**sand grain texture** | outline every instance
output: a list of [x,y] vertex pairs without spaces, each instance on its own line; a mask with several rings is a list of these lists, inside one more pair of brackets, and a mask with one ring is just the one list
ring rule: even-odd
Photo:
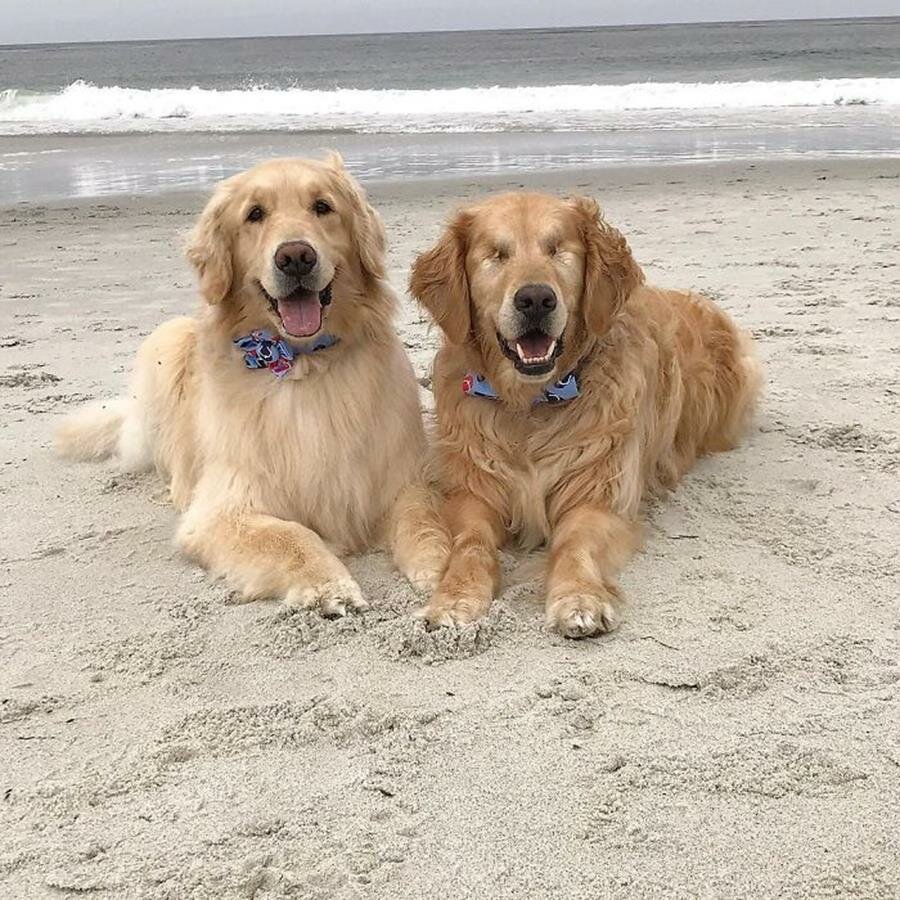
[[[454,198],[525,184],[598,196],[654,281],[709,291],[756,334],[768,377],[767,397],[753,432],[741,450],[702,462],[673,497],[650,507],[647,548],[629,567],[622,583],[631,601],[619,632],[579,644],[546,633],[534,584],[511,585],[483,624],[457,633],[428,634],[409,615],[419,601],[377,553],[350,562],[374,609],[362,617],[331,622],[269,602],[243,605],[172,551],[174,516],[154,478],[119,475],[111,466],[63,465],[49,451],[57,418],[81,402],[121,391],[137,343],[159,320],[193,309],[196,294],[178,245],[203,199],[181,196],[8,209],[0,214],[0,503],[0,896],[21,898],[84,895],[115,898],[708,897],[896,898],[900,893],[900,618],[900,274],[898,245],[900,165],[890,161],[653,168],[371,188],[391,236],[391,280],[402,287],[414,252],[428,245]],[[423,382],[437,338],[406,299],[402,332]]]

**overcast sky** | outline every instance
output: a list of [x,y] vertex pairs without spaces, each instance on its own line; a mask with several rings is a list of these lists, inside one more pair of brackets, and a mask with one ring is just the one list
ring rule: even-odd
[[900,15],[900,0],[631,0],[625,4],[619,0],[0,0],[0,43],[10,43],[298,34],[593,25],[783,18]]

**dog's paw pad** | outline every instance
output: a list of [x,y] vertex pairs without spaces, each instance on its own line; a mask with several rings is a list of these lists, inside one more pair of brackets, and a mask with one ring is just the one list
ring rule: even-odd
[[547,624],[567,637],[577,639],[609,632],[617,626],[619,617],[616,606],[607,599],[589,594],[580,594],[559,598],[547,610]]
[[322,615],[329,618],[343,617],[349,612],[360,612],[369,608],[358,585],[349,578],[326,582],[312,587],[294,588],[286,595],[286,603],[291,606],[309,609],[319,609]]

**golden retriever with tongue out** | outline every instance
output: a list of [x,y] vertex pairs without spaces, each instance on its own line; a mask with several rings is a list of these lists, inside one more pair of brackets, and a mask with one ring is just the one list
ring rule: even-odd
[[756,402],[761,376],[748,339],[724,312],[702,295],[650,287],[621,234],[604,221],[595,201],[523,193],[498,196],[456,213],[437,244],[414,262],[410,289],[445,333],[433,377],[438,419],[437,464],[452,541],[449,561],[423,614],[434,625],[471,622],[485,614],[500,582],[499,547],[514,536],[527,548],[547,543],[546,616],[548,624],[572,638],[608,631],[617,621],[621,599],[616,577],[637,544],[641,500],[649,494],[674,486],[699,456],[735,446]]
[[71,458],[94,459],[115,454],[125,470],[157,469],[168,481],[173,504],[183,512],[177,543],[198,562],[228,579],[246,598],[272,597],[337,616],[366,603],[339,555],[387,538],[402,569],[414,580],[436,564],[428,556],[443,549],[424,519],[428,497],[415,485],[425,443],[414,373],[392,325],[397,301],[385,279],[383,226],[337,155],[324,161],[272,160],[219,184],[190,237],[187,255],[198,273],[205,306],[196,316],[169,320],[149,336],[138,351],[131,396],[111,404],[94,404],[64,423],[57,435],[58,450]]

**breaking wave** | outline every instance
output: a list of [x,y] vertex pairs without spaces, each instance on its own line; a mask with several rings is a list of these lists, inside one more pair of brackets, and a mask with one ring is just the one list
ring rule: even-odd
[[850,78],[840,79],[698,83],[652,82],[617,85],[571,85],[440,89],[434,90],[369,90],[359,89],[307,90],[302,88],[272,89],[261,86],[243,90],[181,89],[141,89],[113,86],[104,87],[78,81],[53,94],[9,89],[0,91],[0,134],[63,132],[154,131],[233,131],[267,129],[301,131],[425,132],[592,129],[608,127],[618,115],[648,111],[731,111],[800,107],[828,107],[858,105],[900,106],[900,78]]

